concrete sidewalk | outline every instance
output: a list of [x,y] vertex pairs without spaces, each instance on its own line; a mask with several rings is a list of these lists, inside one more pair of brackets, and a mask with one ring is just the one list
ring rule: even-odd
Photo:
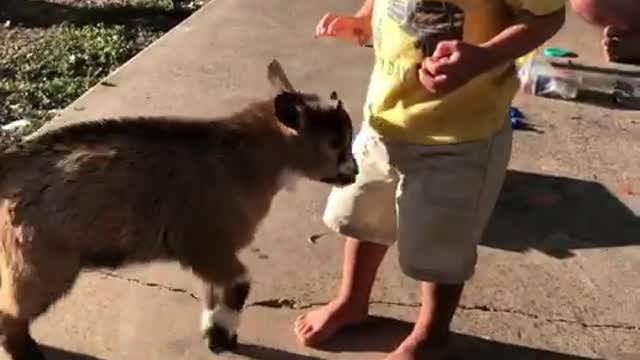
[[[637,113],[524,97],[517,102],[540,131],[518,133],[509,181],[482,251],[477,276],[468,287],[455,321],[456,352],[466,359],[543,359],[576,360],[595,358],[615,359],[625,354],[640,353],[640,237],[637,196],[617,191],[628,184],[640,185],[637,155],[640,151],[640,128]],[[316,22],[325,11],[352,12],[360,1],[215,0],[108,78],[109,86],[99,85],[65,110],[50,126],[119,115],[174,114],[204,116],[227,114],[251,99],[268,95],[265,67],[273,57],[280,59],[296,87],[328,94],[333,89],[345,98],[354,118],[358,119],[371,63],[371,50],[310,37]],[[378,316],[370,326],[349,332],[323,351],[306,349],[297,344],[290,326],[299,312],[330,300],[339,277],[341,243],[330,237],[311,247],[305,240],[313,232],[324,231],[320,218],[328,187],[304,182],[293,192],[279,196],[253,247],[244,256],[256,280],[241,330],[241,352],[245,358],[270,360],[291,359],[374,359],[393,348],[409,329],[417,307],[416,285],[400,274],[394,252],[386,259],[374,292],[373,313]],[[128,269],[114,273],[86,273],[70,295],[35,324],[34,337],[46,346],[51,359],[212,359],[199,336],[198,285],[192,277],[173,264]],[[596,31],[570,17],[567,27],[554,41],[595,59],[598,41]],[[538,194],[558,200],[553,206],[531,209],[523,199]],[[234,354],[220,358],[244,358]]]

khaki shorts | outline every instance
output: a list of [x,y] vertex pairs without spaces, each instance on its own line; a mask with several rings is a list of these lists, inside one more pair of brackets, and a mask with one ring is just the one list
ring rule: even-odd
[[386,142],[365,126],[355,139],[353,152],[359,164],[360,172],[354,184],[343,188],[334,188],[329,197],[323,219],[327,226],[338,233],[364,241],[392,245],[397,239],[399,252],[399,262],[404,273],[419,281],[457,284],[472,278],[477,260],[477,248],[493,210],[503,182],[511,153],[512,133],[509,122],[505,122],[504,128],[495,135],[487,139],[467,143],[442,145],[419,145]]

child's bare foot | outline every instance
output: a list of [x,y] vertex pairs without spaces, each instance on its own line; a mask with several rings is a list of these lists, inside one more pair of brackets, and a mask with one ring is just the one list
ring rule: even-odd
[[442,360],[446,359],[447,347],[446,341],[439,344],[435,344],[432,342],[426,340],[422,337],[417,335],[411,334],[393,353],[389,354],[385,360]]
[[629,30],[611,26],[609,26],[604,29],[604,35],[603,46],[607,60],[613,62],[640,64],[640,30]]
[[335,334],[340,330],[346,327],[360,324],[366,320],[368,316],[368,307],[355,305],[345,301],[334,300],[330,303],[318,309],[302,315],[297,318],[294,325],[294,332],[300,340],[305,346],[310,346],[317,345],[326,340]]

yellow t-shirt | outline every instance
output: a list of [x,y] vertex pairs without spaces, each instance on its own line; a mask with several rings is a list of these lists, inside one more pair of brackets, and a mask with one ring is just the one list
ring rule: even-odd
[[462,0],[440,1],[412,0],[375,0],[372,24],[376,62],[372,73],[364,113],[369,125],[382,136],[390,139],[420,144],[456,143],[484,138],[496,133],[505,123],[510,105],[518,88],[518,81],[513,61],[483,74],[446,96],[436,96],[427,91],[419,81],[417,69],[423,58],[431,55],[439,41],[457,39],[473,44],[481,44],[491,39],[509,26],[518,11],[526,10],[538,15],[548,14],[563,8],[564,0]]

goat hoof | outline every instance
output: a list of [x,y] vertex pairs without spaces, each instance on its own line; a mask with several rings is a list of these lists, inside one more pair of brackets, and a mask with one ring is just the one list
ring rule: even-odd
[[214,324],[206,333],[206,337],[207,345],[211,352],[216,353],[216,354],[228,351],[232,351],[236,349],[238,344],[237,336],[236,332],[232,333],[228,330],[220,325]]

